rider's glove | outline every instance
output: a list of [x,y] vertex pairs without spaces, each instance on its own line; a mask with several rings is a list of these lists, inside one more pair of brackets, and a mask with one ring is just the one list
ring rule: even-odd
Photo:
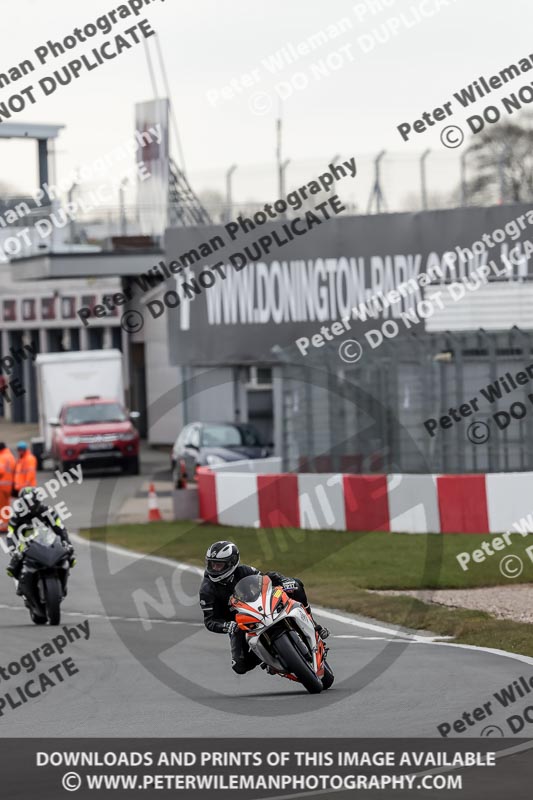
[[75,566],[76,562],[74,547],[71,543],[67,543],[69,544],[65,544],[65,547],[69,558],[70,566],[71,568]]
[[224,625],[224,633],[226,633],[230,635],[234,634],[238,629],[238,626],[236,622],[232,621],[230,622],[225,622]]

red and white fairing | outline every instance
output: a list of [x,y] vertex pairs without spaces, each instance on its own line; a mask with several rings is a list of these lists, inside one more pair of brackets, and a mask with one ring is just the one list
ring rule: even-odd
[[311,617],[300,603],[289,598],[281,587],[275,587],[268,576],[263,576],[261,592],[257,597],[246,601],[233,597],[230,602],[237,612],[235,619],[240,629],[245,631],[249,647],[261,661],[281,674],[294,680],[299,680],[294,676],[286,673],[285,669],[278,659],[269,652],[261,642],[261,636],[269,631],[268,629],[284,620],[289,620],[290,627],[297,628],[308,644],[313,657],[313,670],[320,679],[324,675],[324,646],[317,634]]

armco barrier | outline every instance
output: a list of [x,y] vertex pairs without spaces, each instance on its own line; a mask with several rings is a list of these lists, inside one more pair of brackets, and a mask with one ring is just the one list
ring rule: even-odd
[[257,491],[259,499],[259,506],[260,512],[259,516],[260,526],[269,528],[278,527],[300,527],[300,517],[298,483],[298,476],[294,474],[279,474],[275,475],[257,475]]
[[202,467],[197,470],[199,497],[199,517],[207,522],[218,523],[218,518],[216,484],[216,475],[207,468]]
[[[440,523],[436,477],[431,475],[402,474],[389,474],[387,478],[387,492],[389,504],[390,524],[390,530],[394,532],[423,533],[440,531]],[[401,492],[396,490],[401,488]]]
[[386,531],[390,530],[390,521],[388,495],[387,479],[385,475],[344,475],[343,480],[346,515],[346,529],[355,531],[370,530],[377,530]]
[[454,533],[461,532],[466,533],[489,532],[489,526],[487,509],[486,480],[486,475],[445,475],[437,478],[440,522],[440,530],[444,533]]
[[254,474],[250,472],[219,472],[201,467],[198,472],[200,503],[200,517],[205,521],[234,526],[272,528],[281,527],[361,531],[386,531],[412,533],[500,533],[513,529],[513,523],[533,517],[533,473],[507,473],[471,475],[353,475],[305,473]]
[[486,475],[486,484],[487,502],[490,532],[498,532],[505,531],[509,526],[506,521],[510,519],[518,521],[531,515],[533,511],[533,473],[495,473]]

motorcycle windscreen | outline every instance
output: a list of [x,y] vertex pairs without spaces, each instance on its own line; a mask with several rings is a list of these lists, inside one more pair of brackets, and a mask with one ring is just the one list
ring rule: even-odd
[[247,603],[256,601],[261,596],[263,581],[263,575],[252,575],[242,579],[237,583],[234,591],[234,595],[237,600]]
[[31,538],[24,552],[24,557],[44,566],[50,567],[55,565],[61,560],[65,558],[65,550],[58,536],[50,530],[44,530],[40,529]]

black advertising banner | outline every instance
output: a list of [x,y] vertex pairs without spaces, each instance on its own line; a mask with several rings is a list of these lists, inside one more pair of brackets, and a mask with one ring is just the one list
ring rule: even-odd
[[303,221],[304,212],[295,220],[255,223],[251,217],[222,226],[205,226],[193,229],[167,229],[165,240],[165,259],[157,271],[177,279],[166,283],[165,290],[146,299],[147,312],[155,319],[166,316],[173,363],[192,364],[242,363],[274,360],[272,348],[295,346],[306,356],[313,335],[320,335],[321,326],[333,326],[334,336],[348,330],[357,335],[380,327],[384,320],[399,322],[399,333],[425,326],[424,321],[441,300],[423,304],[428,285],[433,291],[443,284],[443,297],[454,296],[450,284],[466,280],[499,281],[522,281],[533,273],[531,234],[533,210],[526,206],[511,206],[369,216],[336,216],[330,207],[329,216],[308,229]]

